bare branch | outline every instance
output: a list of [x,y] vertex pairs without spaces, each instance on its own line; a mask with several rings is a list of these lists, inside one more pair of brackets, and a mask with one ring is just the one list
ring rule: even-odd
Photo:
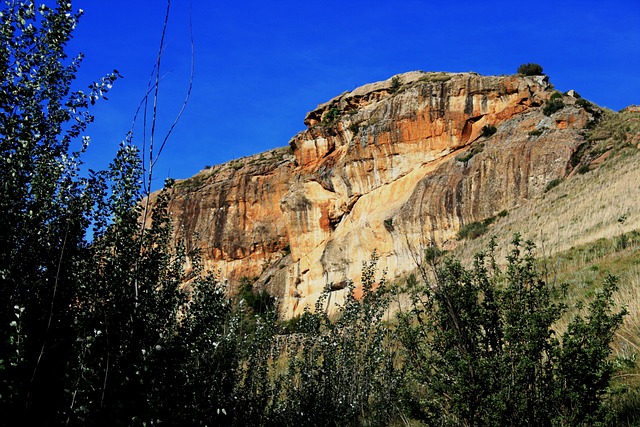
[[190,71],[189,86],[184,100],[182,106],[170,128],[164,138],[159,148],[155,159],[150,166],[153,168],[164,148],[167,142],[167,141],[183,114],[189,101],[193,86],[194,75],[195,69],[195,45],[193,36],[192,15],[190,10],[190,34],[191,56],[191,66]]

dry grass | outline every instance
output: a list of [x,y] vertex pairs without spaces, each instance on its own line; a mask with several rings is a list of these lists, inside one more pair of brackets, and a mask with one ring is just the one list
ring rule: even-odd
[[612,148],[616,150],[622,149],[631,145],[636,145],[640,140],[640,114],[634,112],[624,111],[617,113],[610,111],[604,111],[603,118],[594,129],[590,131],[587,137],[590,141],[595,142],[595,150],[602,152]]
[[585,132],[586,139],[590,142],[581,152],[580,164],[584,167],[603,153],[607,152],[609,156],[607,160],[583,175],[575,174],[541,196],[511,210],[509,217],[499,219],[485,237],[476,240],[464,242],[456,249],[456,255],[463,259],[470,260],[476,252],[485,248],[490,235],[497,234],[499,246],[504,251],[500,254],[505,256],[511,236],[516,232],[522,233],[525,238],[533,240],[546,255],[556,253],[603,238],[608,238],[640,228],[640,170],[637,166],[640,159],[640,113],[625,111],[617,113],[604,109],[602,118],[594,128]]
[[497,254],[499,259],[503,259],[509,247],[509,242],[515,232],[520,232],[524,238],[533,240],[544,255],[549,255],[592,242],[601,238],[609,238],[640,228],[640,170],[637,166],[640,159],[640,149],[627,149],[598,168],[586,174],[573,176],[540,197],[509,211],[509,215],[498,220],[485,235],[475,240],[462,242],[454,253],[464,260],[471,260],[474,254],[486,248],[490,236],[495,235],[501,252]]

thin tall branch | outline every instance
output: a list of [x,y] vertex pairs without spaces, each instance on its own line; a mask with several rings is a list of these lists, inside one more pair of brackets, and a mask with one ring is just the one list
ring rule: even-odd
[[[52,322],[55,303],[59,282],[63,258],[65,252],[69,230],[69,221],[67,221],[67,225],[58,261],[56,274],[53,289],[53,295],[52,293],[50,308],[47,325],[45,331],[43,342],[37,359],[30,382],[31,386],[34,381],[42,358],[44,354],[50,330]],[[28,408],[29,403],[30,389],[28,390],[26,404]]]
[[156,60],[155,87],[153,99],[153,108],[151,126],[151,132],[149,142],[149,173],[148,171],[149,179],[147,185],[147,195],[150,194],[151,183],[153,174],[154,154],[153,152],[154,148],[155,130],[157,122],[160,81],[161,63],[163,55],[164,43],[170,14],[171,0],[167,0],[167,7],[161,35],[160,45],[157,58]]
[[181,108],[164,138],[158,150],[155,160],[151,164],[150,166],[152,169],[159,158],[167,142],[175,127],[181,118],[189,101],[192,92],[195,69],[195,46],[193,34],[192,14],[190,10],[190,18],[189,22],[190,34],[191,58],[191,62],[189,84],[187,92]]
[[[141,220],[139,237],[140,241],[139,257],[141,256],[144,245],[144,232],[150,211],[150,199],[154,168],[171,134],[184,113],[192,92],[195,67],[195,45],[193,36],[192,13],[190,9],[190,22],[189,26],[191,50],[191,66],[188,89],[183,103],[177,115],[163,139],[156,154],[154,150],[156,135],[156,127],[158,119],[158,104],[160,83],[164,76],[161,77],[161,65],[165,47],[165,42],[171,7],[171,0],[167,0],[167,7],[165,15],[158,53],[148,88],[144,98],[136,113],[136,118],[140,108],[144,106],[143,119],[143,144],[142,151],[144,171],[145,161],[148,155],[148,171],[143,177],[143,191],[145,198]],[[149,97],[153,91],[152,103],[153,102],[148,154],[145,152],[146,144],[147,121],[148,113],[147,109]],[[136,274],[134,280],[135,304],[137,308],[139,293],[137,272],[139,265],[139,258],[135,265]]]

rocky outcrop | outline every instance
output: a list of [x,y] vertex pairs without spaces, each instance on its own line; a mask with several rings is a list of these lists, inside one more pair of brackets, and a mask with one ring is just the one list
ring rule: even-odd
[[289,235],[280,210],[280,201],[287,194],[289,177],[294,174],[294,158],[287,147],[275,150],[205,169],[190,179],[177,181],[171,192],[170,213],[173,219],[176,243],[183,243],[188,254],[193,247],[200,250],[205,266],[232,282],[236,282],[243,277],[252,278],[260,276],[267,266],[281,260],[289,248]]
[[176,238],[183,238],[188,246],[201,247],[206,263],[233,282],[242,277],[260,277],[256,284],[281,297],[281,315],[292,317],[313,305],[324,288],[332,289],[332,302],[340,302],[351,279],[358,285],[362,264],[375,249],[380,257],[379,265],[391,278],[415,269],[415,258],[427,241],[451,246],[459,226],[486,218],[541,194],[550,181],[568,174],[572,156],[585,141],[580,131],[591,118],[590,113],[579,107],[570,95],[565,95],[565,107],[548,118],[541,109],[555,91],[544,76],[526,77],[519,76],[485,77],[472,73],[455,74],[411,72],[340,95],[307,114],[304,122],[309,128],[294,137],[288,147],[207,169],[189,180],[180,181],[173,191],[171,209],[176,225]]

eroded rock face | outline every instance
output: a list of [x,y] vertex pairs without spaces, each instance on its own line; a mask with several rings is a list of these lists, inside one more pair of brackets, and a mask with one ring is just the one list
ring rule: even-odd
[[[415,257],[428,241],[451,246],[459,226],[497,214],[542,193],[549,181],[567,174],[572,155],[585,140],[578,131],[592,118],[567,98],[567,107],[547,118],[540,108],[554,92],[545,77],[485,77],[470,73],[457,74],[412,72],[362,87],[337,97],[309,113],[304,121],[309,128],[290,140],[290,153],[283,148],[213,168],[179,183],[173,191],[171,209],[177,225],[176,232],[183,230],[187,245],[202,247],[207,266],[218,270],[232,282],[242,277],[260,277],[258,284],[281,297],[281,315],[290,318],[313,306],[324,288],[333,288],[331,302],[341,302],[349,279],[358,284],[363,264],[375,249],[380,257],[379,265],[391,278],[415,269]],[[497,133],[483,132],[484,126],[495,126]]]

